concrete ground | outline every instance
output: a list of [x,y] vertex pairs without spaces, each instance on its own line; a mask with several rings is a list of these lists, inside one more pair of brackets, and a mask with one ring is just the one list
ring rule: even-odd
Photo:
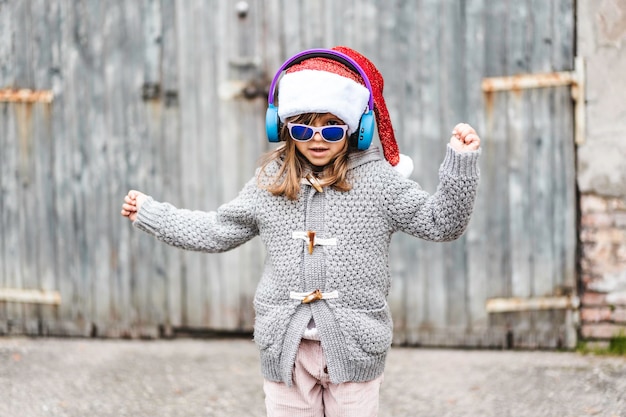
[[[0,338],[0,417],[38,417],[42,416],[97,417],[253,416],[265,416],[261,379],[256,348],[252,341],[240,339],[226,340],[183,339],[148,341],[126,341],[112,340]],[[626,417],[626,358],[585,356],[570,352],[554,352],[451,350],[393,348],[389,356],[381,396],[380,417],[572,417],[583,416]]]

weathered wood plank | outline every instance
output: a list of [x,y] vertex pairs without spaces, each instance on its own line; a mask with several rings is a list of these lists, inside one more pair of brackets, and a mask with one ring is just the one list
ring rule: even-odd
[[[8,221],[8,200],[13,197],[9,195],[9,181],[12,182],[11,167],[9,163],[9,132],[11,112],[10,113],[11,104],[0,102],[0,126],[3,126],[3,132],[0,136],[0,147],[3,151],[0,155],[0,227],[2,231],[0,235],[0,287],[5,287],[9,285],[9,275],[8,241],[7,237],[11,233]],[[4,28],[0,33],[0,88],[13,87],[13,68],[15,61],[13,55],[14,49],[12,43],[14,29],[13,25],[15,21],[10,3],[0,3],[0,28]],[[4,302],[0,302],[0,335],[8,333],[9,325],[9,310]]]
[[[468,284],[467,295],[469,299],[468,312],[468,330],[473,333],[487,327],[487,315],[483,305],[487,298],[488,286],[488,277],[486,267],[488,263],[487,256],[489,242],[487,240],[487,217],[491,214],[490,195],[481,183],[478,190],[472,219],[466,233],[467,270]],[[484,23],[484,16],[485,0],[470,0],[465,5],[466,22],[465,27],[465,39],[467,51],[472,51],[464,55],[464,65],[466,69],[467,91],[468,89],[467,102],[468,122],[474,126],[485,145],[485,99],[479,86],[486,71],[485,62],[486,49],[484,39],[487,30]]]
[[[555,162],[554,171],[563,174],[554,178],[555,193],[554,204],[555,234],[554,238],[555,258],[557,265],[558,276],[562,278],[561,283],[567,291],[575,291],[576,285],[575,262],[576,252],[576,180],[575,145],[572,140],[574,125],[573,115],[571,110],[572,102],[570,88],[556,88],[553,103],[555,114],[562,115],[555,119],[553,134],[555,138]],[[573,2],[566,0],[560,0],[553,3],[552,22],[553,28],[553,38],[552,59],[556,70],[574,70],[574,17]]]
[[[22,272],[22,288],[39,288],[38,281],[39,272],[38,263],[39,236],[40,232],[37,227],[37,207],[35,194],[40,187],[36,161],[37,157],[37,140],[42,139],[33,131],[36,123],[34,114],[36,111],[35,104],[18,104],[16,111],[18,128],[19,156],[18,182],[22,185],[18,188],[19,220],[21,254],[20,265]],[[38,333],[37,306],[23,305],[23,319],[24,331],[28,334],[34,335]]]
[[[445,128],[441,117],[445,100],[441,85],[442,73],[442,54],[446,53],[440,40],[447,27],[442,3],[437,1],[424,2],[422,18],[433,23],[422,39],[422,54],[424,61],[430,64],[421,66],[421,77],[420,81],[424,86],[422,98],[423,125],[422,153],[427,157],[422,160],[424,167],[420,177],[416,179],[427,192],[434,193],[439,181],[437,173],[445,151],[445,140],[448,136],[443,132],[451,130]],[[421,326],[434,330],[445,327],[446,317],[445,271],[443,262],[446,256],[445,245],[419,242],[424,251],[424,266],[421,270],[426,281],[425,319]]]
[[[162,174],[159,168],[160,155],[162,151],[159,147],[163,118],[162,114],[163,106],[160,79],[162,19],[161,2],[156,0],[146,0],[141,2],[133,3],[131,8],[125,3],[124,24],[132,35],[132,39],[130,51],[142,51],[142,53],[134,53],[129,78],[135,81],[129,90],[125,101],[131,104],[131,111],[137,115],[142,151],[140,159],[141,170],[138,179],[145,190],[161,195],[162,191],[159,181]],[[138,253],[147,255],[140,257],[148,263],[135,271],[136,283],[133,289],[137,301],[138,319],[133,332],[141,337],[157,337],[159,333],[159,324],[163,322],[166,314],[165,307],[166,292],[165,260],[164,256],[160,256],[166,248],[154,239],[141,239]]]
[[[36,258],[31,261],[35,264],[37,288],[48,291],[56,289],[57,283],[55,267],[57,255],[56,250],[54,203],[56,196],[53,179],[54,144],[53,131],[54,104],[46,103],[39,103],[34,106],[33,120],[34,168],[35,185],[33,191],[33,198],[35,202],[35,216],[31,219],[37,228],[37,235]],[[57,36],[45,36],[51,32],[56,32],[54,24],[53,4],[40,1],[33,1],[31,12],[33,21],[40,22],[32,28],[33,46],[33,56],[35,69],[33,87],[39,90],[52,90],[55,66],[52,43]],[[54,309],[37,307],[35,311],[38,330],[38,334],[49,334],[49,328],[56,320]]]
[[259,40],[262,45],[262,70],[266,75],[270,82],[275,73],[276,69],[280,67],[286,57],[284,52],[285,46],[285,33],[283,29],[282,16],[284,12],[283,1],[279,0],[260,0],[257,9],[262,16]]
[[[0,275],[0,287],[6,287],[10,285],[10,273],[8,253],[10,243],[8,237],[11,232],[8,221],[9,213],[8,206],[9,192],[10,166],[6,157],[9,147],[8,140],[10,135],[4,134],[0,136],[0,146],[4,151],[3,153],[4,157],[0,158],[0,226],[4,232],[0,234]],[[11,314],[10,310],[5,303],[0,303],[0,334],[6,334],[9,330],[9,322]],[[6,127],[10,126],[10,119],[9,104],[5,103],[0,103],[0,123]]]
[[[202,66],[201,60],[214,52],[207,48],[207,43],[211,38],[207,35],[203,36],[202,27],[213,27],[213,18],[205,12],[202,1],[177,3],[177,28],[179,32],[179,38],[187,41],[181,45],[179,54],[180,64],[181,147],[183,163],[181,173],[184,179],[182,190],[182,201],[173,203],[178,206],[193,209],[210,209],[206,196],[213,182],[207,180],[209,167],[203,167],[202,160],[209,155],[202,153],[202,141],[210,140],[212,136],[210,132],[204,130],[202,122],[204,117],[211,117],[210,113],[205,115],[202,103],[211,87],[204,72],[212,70]],[[209,307],[206,303],[207,283],[207,257],[202,254],[185,252],[184,257],[186,268],[183,277],[183,296],[185,308],[182,322],[184,326],[193,326],[198,327],[209,320]]]
[[[236,86],[232,95],[218,95],[215,89],[210,91],[211,99],[205,106],[214,106],[220,123],[210,119],[206,127],[207,133],[203,145],[207,155],[212,157],[211,164],[213,168],[209,174],[209,178],[221,178],[221,181],[212,181],[211,204],[207,208],[214,210],[220,205],[236,197],[239,190],[254,172],[252,167],[243,167],[240,155],[242,150],[241,145],[244,140],[254,140],[243,128],[245,117],[245,111],[239,104],[243,99],[237,90],[252,78],[257,52],[254,42],[255,25],[251,17],[240,18],[233,7],[220,7],[215,22],[215,30],[224,41],[213,46],[217,54],[211,85],[226,85]],[[220,329],[237,329],[239,318],[239,294],[241,290],[241,280],[239,250],[235,250],[209,258],[211,273],[207,278],[210,290],[207,295],[211,313],[210,327]],[[242,172],[246,169],[249,177],[244,179]],[[219,124],[217,129],[212,127]],[[224,176],[225,171],[230,174]]]
[[[532,119],[531,124],[531,138],[533,142],[531,171],[533,175],[534,188],[530,191],[533,204],[533,242],[534,254],[532,287],[535,295],[542,296],[553,294],[558,280],[555,274],[553,241],[554,235],[554,226],[553,207],[554,196],[561,191],[554,188],[554,138],[552,126],[554,118],[560,116],[554,113],[553,105],[554,89],[537,89],[529,92],[531,96]],[[555,29],[552,25],[550,5],[545,2],[535,2],[532,6],[534,14],[532,27],[534,35],[530,44],[531,49],[530,56],[531,67],[535,73],[554,70],[552,59],[552,39]]]
[[[201,94],[196,103],[196,110],[198,114],[198,133],[195,146],[197,150],[198,175],[197,184],[201,197],[198,208],[202,210],[215,210],[223,201],[223,184],[216,180],[224,173],[220,164],[220,158],[222,154],[221,132],[215,128],[222,125],[219,121],[221,110],[217,98],[217,90],[228,74],[217,70],[221,64],[229,68],[230,53],[219,49],[221,42],[227,43],[226,33],[220,31],[219,19],[227,5],[221,3],[216,9],[203,3],[197,11],[195,26],[195,34],[200,52],[197,57],[196,64],[199,70],[195,83]],[[199,308],[201,314],[198,318],[198,327],[220,328],[220,317],[222,313],[220,309],[221,284],[220,279],[224,271],[223,255],[207,255],[201,254],[198,256],[201,267],[196,276],[188,275],[189,281],[194,283],[201,292]]]
[[[251,178],[258,164],[260,156],[273,148],[267,140],[263,117],[259,118],[259,114],[264,115],[267,107],[267,97],[261,93],[257,98],[250,100],[238,100],[237,113],[242,115],[240,123],[241,129],[238,145],[239,154],[238,159],[240,169],[238,171],[239,187]],[[238,310],[238,329],[251,331],[254,324],[254,312],[252,306],[254,294],[263,269],[265,253],[261,240],[257,238],[237,249],[240,282],[238,294],[232,294],[239,299]],[[251,8],[252,14],[249,15],[253,22],[254,31],[250,31],[248,35],[240,40],[254,46],[252,55],[261,59],[267,42],[261,35],[264,18],[264,2],[258,0]],[[265,76],[262,66],[251,69],[249,76],[258,82],[264,79],[269,87],[269,76]]]
[[85,30],[82,13],[71,4],[61,2],[58,11],[57,22],[66,22],[59,25],[60,33],[57,49],[62,67],[59,69],[62,79],[54,106],[59,115],[59,122],[54,124],[54,181],[58,197],[55,202],[55,209],[57,245],[57,273],[60,278],[58,286],[62,299],[68,301],[59,307],[60,322],[58,327],[61,334],[74,335],[87,335],[91,329],[86,320],[86,300],[83,289],[86,272],[83,268],[83,255],[85,248],[85,237],[79,231],[85,220],[83,216],[84,208],[80,182],[83,166],[79,144],[83,136],[79,132],[79,126],[85,116],[80,113],[80,109],[85,109],[80,104],[84,94],[85,79],[83,71],[83,44],[75,44],[76,39],[83,43]]
[[[263,121],[259,119],[258,114],[264,114],[267,105],[266,96],[262,93],[254,99],[249,99],[239,96],[233,101],[234,113],[239,119],[238,126],[229,148],[235,162],[233,166],[238,168],[234,176],[236,179],[229,188],[225,188],[224,199],[234,198],[245,182],[251,179],[258,165],[259,157],[271,148],[264,131]],[[227,272],[232,270],[238,281],[236,286],[227,283],[234,278],[229,272],[223,277],[228,291],[227,295],[231,302],[232,308],[227,324],[241,330],[251,330],[254,320],[251,307],[255,289],[262,270],[264,253],[260,240],[256,240],[235,250],[232,258],[227,258]],[[261,4],[257,2],[251,5],[250,12],[246,19],[238,19],[240,24],[237,49],[240,57],[247,57],[255,63],[260,60],[265,42],[259,35],[261,20]],[[246,83],[261,83],[263,79],[262,69],[256,65],[241,68],[239,77]]]
[[[441,143],[446,145],[451,135],[451,131],[456,124],[460,122],[468,121],[468,101],[469,87],[466,83],[467,70],[464,64],[464,57],[468,50],[465,35],[465,29],[467,24],[464,7],[461,3],[452,3],[445,6],[446,21],[448,21],[447,29],[442,35],[442,41],[446,46],[442,56],[443,70],[441,83],[443,87],[442,122]],[[465,250],[467,244],[465,235],[457,240],[446,244],[442,261],[445,268],[446,325],[455,328],[467,328],[469,303],[467,296],[467,260]]]
[[[414,2],[404,2],[400,7],[397,26],[406,29],[393,31],[393,40],[398,46],[397,55],[390,61],[384,62],[385,80],[390,78],[386,75],[395,68],[406,68],[406,74],[402,77],[393,77],[397,94],[390,96],[388,92],[391,91],[390,84],[386,83],[385,96],[399,147],[403,153],[411,157],[416,167],[415,171],[419,171],[421,154],[417,150],[422,139],[419,96],[421,86],[417,78],[421,61],[418,51],[420,33],[412,23],[418,19],[418,4]],[[390,249],[390,264],[392,279],[392,285],[389,297],[389,303],[394,320],[394,344],[416,343],[416,338],[410,339],[409,329],[417,329],[423,318],[423,308],[409,308],[407,304],[415,300],[423,304],[425,290],[424,286],[425,280],[417,275],[417,269],[423,260],[420,256],[421,252],[411,242],[414,238],[401,234],[394,236]],[[411,176],[415,179],[416,173]]]
[[[36,229],[31,219],[35,217],[35,203],[31,192],[37,188],[36,181],[34,153],[33,114],[35,103],[16,103],[15,110],[17,133],[15,139],[17,143],[17,184],[15,197],[19,210],[16,217],[19,233],[19,254],[18,267],[20,271],[21,279],[20,288],[36,288],[37,275],[35,257],[37,242]],[[30,86],[34,84],[33,42],[31,42],[32,21],[29,3],[22,3],[16,10],[16,17],[21,24],[16,26],[15,39],[15,46],[18,52],[17,57],[17,74],[16,82],[20,85]],[[30,305],[25,305],[21,307],[22,317],[21,322],[22,330],[27,334],[33,334],[37,333],[36,308]]]
[[[158,162],[162,150],[158,148],[162,119],[161,87],[159,83],[161,14],[158,2],[148,0],[141,3],[120,2],[121,12],[118,25],[124,28],[124,38],[119,38],[120,47],[116,48],[124,50],[120,101],[124,106],[126,125],[121,127],[125,140],[130,142],[134,148],[135,158],[133,164],[135,187],[151,195],[160,195]],[[164,258],[159,255],[164,248],[154,239],[147,236],[142,236],[133,241],[132,251],[135,255],[132,259],[130,274],[125,289],[128,293],[126,299],[133,313],[127,317],[131,325],[130,333],[131,337],[156,337],[158,333],[158,325],[163,321],[165,293]],[[138,234],[133,229],[132,234]]]
[[284,47],[283,53],[285,54],[284,59],[289,57],[308,47],[302,38],[304,34],[302,28],[307,26],[302,26],[306,19],[303,14],[301,5],[296,2],[286,2],[282,1],[281,6],[280,21],[276,24],[280,25],[283,39],[280,45]]
[[126,108],[127,104],[126,97],[127,91],[130,87],[136,95],[139,85],[129,86],[125,81],[126,54],[124,52],[128,28],[123,24],[121,6],[119,2],[111,5],[104,14],[102,29],[106,40],[102,53],[102,61],[107,69],[102,75],[106,115],[104,129],[106,133],[106,151],[105,155],[109,173],[107,194],[110,201],[110,216],[107,220],[109,228],[108,236],[111,242],[110,275],[102,285],[108,285],[108,321],[102,317],[98,324],[98,335],[111,337],[130,336],[133,323],[132,296],[134,269],[149,269],[147,265],[137,265],[137,236],[128,222],[120,216],[119,212],[123,197],[132,188],[148,192],[138,180],[138,154],[141,150],[140,146],[132,132],[132,118],[127,115]]
[[[167,196],[176,201],[182,201],[181,191],[183,179],[181,175],[181,163],[180,128],[178,63],[178,39],[176,29],[176,5],[175,0],[162,0],[161,5],[162,46],[160,60],[161,71],[160,76],[163,93],[161,134],[159,147],[160,165],[159,170],[161,183],[162,195]],[[160,245],[160,256],[165,257],[165,268],[163,272],[167,281],[165,290],[167,315],[162,323],[169,329],[176,326],[180,326],[183,307],[181,293],[181,279],[183,272],[182,251]]]
[[[485,130],[482,139],[481,188],[487,201],[488,212],[484,213],[486,217],[485,224],[487,262],[485,266],[486,277],[487,297],[510,295],[510,248],[508,227],[509,221],[508,203],[509,199],[507,162],[508,158],[507,124],[506,111],[508,101],[505,94],[492,93],[485,95]],[[507,50],[506,37],[508,23],[507,4],[501,1],[485,0],[485,76],[505,74]],[[506,328],[506,315],[489,316],[489,326],[493,328]]]
[[[20,141],[20,114],[25,114],[25,109],[20,113],[18,107],[23,109],[30,105],[24,104],[11,105],[5,104],[5,110],[4,141],[2,149],[3,161],[1,165],[4,197],[2,228],[4,239],[4,259],[5,287],[22,288],[24,280],[24,273],[22,268],[23,250],[21,231],[22,226],[20,213],[21,199],[21,183],[24,169],[23,148],[24,143]],[[25,4],[13,4],[6,6],[3,11],[10,20],[7,26],[6,41],[8,57],[11,62],[7,67],[4,77],[5,86],[15,87],[29,84],[28,71],[29,62],[23,49],[27,43],[26,25],[17,25],[13,23],[25,14]],[[6,307],[7,332],[25,333],[25,319],[23,306],[10,305]]]
[[[530,107],[528,92],[507,92],[508,104],[507,118],[508,122],[507,138],[509,142],[508,169],[508,181],[509,195],[508,208],[510,215],[509,234],[510,238],[511,262],[510,268],[511,282],[511,296],[520,297],[528,297],[532,295],[531,283],[532,279],[531,265],[533,248],[532,236],[528,232],[531,228],[533,205],[530,187],[533,173],[531,170],[532,156],[530,152],[531,146],[531,139],[529,135],[528,124],[532,122],[532,115],[529,115]],[[528,51],[528,45],[529,17],[532,13],[527,4],[523,2],[512,2],[508,21],[507,44],[507,66],[505,70],[507,75],[525,74],[529,72]]]
[[[81,75],[84,79],[85,94],[76,98],[78,109],[87,104],[93,111],[80,122],[78,136],[84,165],[81,174],[81,196],[84,200],[84,211],[79,214],[84,217],[84,223],[80,230],[85,233],[84,255],[81,259],[81,269],[85,270],[83,295],[85,299],[86,321],[94,336],[106,334],[110,313],[111,294],[110,285],[112,275],[111,266],[111,249],[110,232],[113,219],[111,207],[112,199],[109,191],[110,171],[107,158],[109,133],[106,122],[107,108],[104,73],[105,65],[104,57],[105,37],[105,24],[109,23],[116,24],[115,18],[119,13],[117,4],[111,3],[106,7],[93,1],[84,5],[81,17],[88,26],[84,35],[84,66],[81,70]],[[79,110],[78,118],[82,116],[83,111]]]
[[[556,178],[555,189],[563,190],[557,194],[554,201],[555,237],[554,243],[558,277],[565,293],[576,293],[577,283],[576,278],[577,212],[575,147],[574,140],[575,134],[570,90],[566,88],[560,88],[555,91],[555,112],[564,116],[555,119],[555,172],[561,172],[560,181]],[[557,70],[569,70],[574,69],[575,37],[575,2],[568,0],[561,0],[553,3],[552,23],[554,36],[553,61]],[[563,323],[564,331],[564,346],[571,349],[575,348],[577,341],[577,333],[575,315],[569,311],[564,313],[563,317],[555,317],[552,323]]]

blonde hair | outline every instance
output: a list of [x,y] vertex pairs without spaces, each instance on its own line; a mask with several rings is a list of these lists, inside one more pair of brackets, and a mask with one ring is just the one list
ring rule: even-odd
[[[285,124],[281,127],[280,138],[284,143],[274,150],[264,155],[261,161],[261,174],[259,178],[259,185],[276,196],[284,196],[291,200],[296,200],[300,189],[300,182],[307,168],[311,169],[312,167],[308,160],[296,149],[295,142],[290,136]],[[345,137],[345,147],[331,163],[323,167],[318,179],[321,186],[330,186],[339,191],[348,191],[352,188],[347,178],[348,170],[348,156],[350,152],[349,137]],[[289,122],[308,124],[314,123],[321,115],[315,113],[306,113],[289,118]],[[283,161],[275,176],[270,179],[269,183],[261,182],[261,178],[267,178],[266,168],[274,161]]]

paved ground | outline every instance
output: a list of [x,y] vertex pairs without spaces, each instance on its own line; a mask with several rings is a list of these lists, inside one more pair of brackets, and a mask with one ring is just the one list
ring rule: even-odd
[[[264,416],[262,386],[256,349],[249,340],[202,340],[116,341],[104,340],[0,338],[0,417],[66,416],[70,417],[137,416],[155,417],[198,416]],[[389,358],[382,393],[380,417],[568,417],[587,416],[626,417],[626,358],[603,358],[573,353],[445,350],[393,348]]]

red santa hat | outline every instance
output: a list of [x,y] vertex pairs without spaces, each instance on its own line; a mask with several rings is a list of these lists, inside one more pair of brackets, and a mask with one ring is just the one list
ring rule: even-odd
[[[304,113],[331,113],[343,120],[348,126],[348,134],[354,133],[358,128],[360,119],[368,105],[370,93],[359,73],[354,71],[342,63],[332,59],[323,57],[314,57],[303,61],[289,68],[281,79],[278,91],[278,115],[283,123],[289,117]],[[383,95],[384,80],[381,74],[371,61],[355,50],[342,46],[338,46],[331,49],[349,57],[359,65],[368,78],[372,91],[376,124],[385,159],[400,173],[407,178],[413,170],[413,163],[410,157],[400,154],[389,115]]]

